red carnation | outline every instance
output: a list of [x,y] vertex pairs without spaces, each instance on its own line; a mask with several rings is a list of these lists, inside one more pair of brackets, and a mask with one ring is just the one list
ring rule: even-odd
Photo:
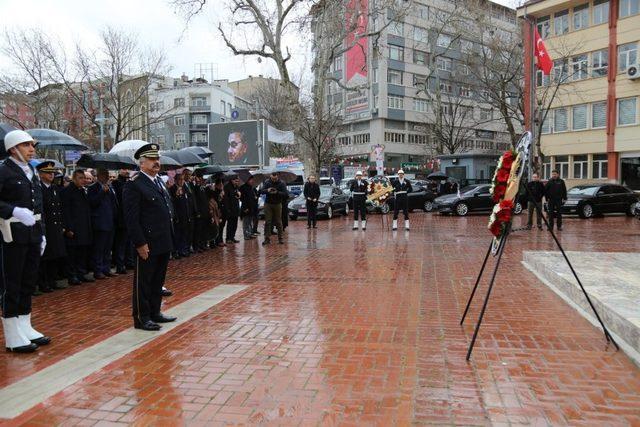
[[505,223],[511,220],[512,213],[511,208],[501,208],[496,214],[496,216],[499,222],[504,223]]
[[499,170],[498,171],[496,175],[496,180],[500,183],[505,183],[508,181],[510,174],[510,170],[504,167]]
[[495,186],[493,195],[493,199],[494,203],[498,203],[506,193],[506,185],[503,184],[499,184]]
[[502,200],[500,203],[500,208],[503,209],[513,209],[514,205],[514,202],[511,200]]
[[513,153],[510,151],[506,152],[505,152],[502,158],[502,167],[506,169],[510,170],[515,159]]
[[502,225],[499,221],[495,221],[489,226],[490,231],[494,236],[499,237],[502,231]]

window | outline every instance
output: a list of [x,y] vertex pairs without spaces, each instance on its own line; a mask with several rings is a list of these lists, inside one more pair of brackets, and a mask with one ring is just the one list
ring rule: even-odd
[[403,98],[401,97],[392,96],[388,96],[388,108],[397,109],[404,109],[403,100]]
[[541,128],[541,133],[544,134],[550,134],[552,130],[551,129],[551,112],[548,111],[543,120]]
[[165,136],[163,135],[158,135],[160,136],[156,136],[156,142],[159,144],[163,145],[165,142]]
[[483,120],[492,120],[493,118],[493,110],[491,109],[482,109],[481,107],[480,112],[480,119]]
[[404,61],[404,49],[405,48],[397,46],[391,45],[389,47],[389,59],[400,61]]
[[562,132],[567,131],[568,127],[568,121],[567,112],[566,108],[558,108],[554,110],[554,132]]
[[608,65],[608,49],[602,49],[604,50],[597,51],[592,53],[592,77],[601,77],[607,75]]
[[636,124],[637,98],[629,98],[625,99],[618,99],[618,125],[620,126],[631,125]]
[[414,40],[420,42],[424,42],[424,43],[428,42],[428,30],[424,28],[418,27],[414,27],[414,32],[413,36]]
[[544,17],[538,18],[536,22],[537,28],[541,38],[545,39],[549,36],[550,30],[550,19],[549,15]]
[[606,179],[608,174],[608,167],[607,154],[594,154],[592,164],[592,179]]
[[458,64],[456,68],[458,72],[462,75],[469,75],[470,73],[470,67],[464,64]]
[[185,117],[181,115],[179,116],[175,116],[174,119],[174,125],[177,126],[184,126],[185,122]]
[[373,83],[378,83],[378,68],[374,68],[372,69],[373,77]]
[[359,134],[353,135],[353,143],[356,144],[366,144],[370,142],[370,136],[369,132],[364,134]]
[[626,71],[628,67],[636,63],[638,58],[637,59],[637,54],[638,50],[637,43],[633,42],[634,43],[630,43],[618,46],[618,55],[619,71]]
[[391,69],[390,68],[387,72],[387,82],[391,84],[400,85],[404,84],[403,83],[403,75],[402,71],[395,70]]
[[588,157],[587,155],[578,155],[573,157],[573,179],[587,179]]
[[567,33],[569,29],[568,10],[565,10],[554,14],[554,34],[557,36],[562,35]]
[[622,18],[640,13],[640,0],[620,0],[619,7],[619,17]]
[[536,70],[536,86],[539,87],[544,86],[548,86],[550,83],[550,75],[546,75],[542,70]]
[[567,80],[567,75],[568,65],[566,59],[562,59],[558,60],[554,60],[553,73],[553,80],[556,82],[563,82]]
[[342,56],[338,56],[334,59],[333,66],[333,70],[336,71],[341,71],[343,68],[343,58]]
[[405,135],[402,133],[390,132],[386,132],[384,133],[385,137],[385,142],[400,143],[404,143],[405,141]]
[[427,77],[423,75],[414,74],[413,77],[413,86],[418,88],[423,89],[426,87],[426,79]]
[[426,65],[427,63],[427,53],[422,51],[416,50],[414,50],[413,57],[413,62],[416,64],[422,65]]
[[427,104],[428,106],[427,100],[414,98],[413,103],[413,107],[414,111],[421,112],[423,113],[427,111]]
[[567,179],[568,178],[569,168],[568,156],[564,155],[566,156],[556,156],[555,161],[555,169],[557,169],[561,178],[563,179]]
[[461,40],[460,44],[461,46],[461,51],[464,53],[472,53],[473,51],[473,42],[466,40]]
[[609,19],[609,0],[598,0],[594,1],[593,8],[593,25],[597,25],[607,23]]
[[160,101],[156,102],[156,110],[159,111],[163,110],[164,108],[164,103],[163,101]]
[[437,69],[442,71],[451,72],[452,70],[452,60],[448,58],[437,57]]
[[158,129],[163,129],[165,128],[165,124],[164,120],[161,120],[155,123],[155,128]]
[[203,115],[202,114],[198,115],[194,115],[192,118],[192,123],[200,125],[209,123],[208,122],[208,118],[207,115]]
[[459,89],[459,94],[461,97],[465,97],[467,98],[471,97],[472,92],[470,87],[468,86],[460,86]]
[[174,134],[174,141],[176,145],[182,145],[186,143],[186,137],[185,133],[178,133]]
[[451,94],[452,92],[452,85],[449,83],[445,82],[442,82],[439,84],[439,88],[441,92],[447,94]]
[[220,114],[224,116],[226,116],[227,115],[226,110],[226,105],[225,101],[220,101]]
[[448,48],[451,44],[452,40],[451,36],[444,34],[439,34],[437,38],[437,43],[436,43],[438,47]]
[[572,108],[572,126],[573,130],[582,130],[587,129],[588,125],[588,106],[585,104],[581,105],[577,105]]
[[573,9],[573,29],[577,31],[588,27],[589,23],[589,4],[583,4],[585,5],[578,6]]
[[183,107],[185,106],[185,102],[184,98],[174,98],[174,107]]
[[204,97],[193,97],[191,101],[191,105],[194,106],[206,106],[207,104],[207,99]]
[[550,161],[546,161],[548,162],[543,163],[542,168],[542,179],[549,179],[551,175],[551,165]]
[[195,143],[203,143],[207,142],[207,133],[201,132],[197,132],[192,134],[192,141]]
[[227,103],[227,111],[229,116],[231,115],[233,108],[231,103]]
[[391,34],[402,37],[404,34],[404,30],[403,23],[401,22],[394,21],[389,24],[388,28],[389,30],[389,34]]
[[373,99],[373,108],[377,110],[377,109],[379,106],[379,95],[375,95]]
[[580,55],[572,58],[572,73],[573,80],[579,80],[584,79],[588,77],[588,57],[585,53],[585,55]]
[[606,127],[606,105],[607,105],[606,101],[602,101],[604,102],[600,102],[592,104],[592,128],[602,128]]
[[[427,144],[428,140],[427,135],[421,134],[408,134],[408,143],[411,144]],[[414,187],[414,191],[416,191],[416,187]]]
[[414,3],[414,11],[413,15],[419,18],[424,19],[428,19],[428,14],[429,8],[426,6]]

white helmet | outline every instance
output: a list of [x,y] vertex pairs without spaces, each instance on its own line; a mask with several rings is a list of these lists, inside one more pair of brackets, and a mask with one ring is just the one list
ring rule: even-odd
[[12,148],[22,143],[31,141],[35,142],[33,138],[26,132],[22,130],[13,130],[6,134],[4,138],[4,146],[7,153],[11,147]]
[[399,171],[398,169],[398,174],[404,174],[404,172],[401,168]]
[[363,175],[361,171],[357,171],[355,174],[355,176],[361,176]]

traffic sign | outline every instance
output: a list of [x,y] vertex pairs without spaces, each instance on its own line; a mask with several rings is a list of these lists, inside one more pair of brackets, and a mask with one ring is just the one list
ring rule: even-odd
[[239,117],[239,113],[238,110],[233,110],[231,113],[231,118],[235,120],[236,119]]

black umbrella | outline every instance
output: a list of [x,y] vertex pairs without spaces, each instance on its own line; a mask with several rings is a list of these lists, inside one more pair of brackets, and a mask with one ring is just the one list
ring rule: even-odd
[[428,179],[433,180],[446,180],[450,178],[445,174],[446,173],[441,172],[433,172],[427,176]]
[[54,168],[59,169],[63,169],[65,168],[63,164],[58,161],[54,159],[35,159],[30,162],[35,168],[38,164],[39,164],[46,161],[47,162],[53,162],[54,164]]
[[179,169],[185,167],[174,159],[165,155],[161,155],[160,158],[161,170],[164,171]]
[[286,183],[292,182],[296,180],[298,176],[297,174],[288,170],[281,170],[270,168],[263,168],[265,169],[260,169],[252,171],[251,172],[257,180],[266,180],[270,176],[272,172],[277,172],[280,180]]
[[209,165],[199,168],[195,169],[194,174],[197,176],[212,175],[221,174],[230,170],[226,167],[218,165]]
[[4,136],[11,131],[16,130],[18,129],[9,124],[5,123],[0,123],[0,159],[4,159],[4,158],[8,157],[8,153],[5,151],[4,144]]
[[91,168],[102,168],[111,170],[124,169],[132,170],[137,168],[137,165],[135,161],[129,157],[113,153],[98,153],[94,154],[83,154],[77,162],[78,167]]
[[49,148],[63,150],[68,150],[83,151],[88,150],[88,147],[73,137],[61,132],[49,129],[30,129],[25,131],[30,134],[38,144],[39,148]]
[[201,157],[194,153],[189,151],[175,150],[168,151],[164,151],[159,154],[173,159],[183,166],[197,166],[206,163]]
[[180,149],[179,151],[191,152],[197,155],[203,159],[207,159],[211,157],[214,153],[209,149],[205,147],[199,146],[190,146]]

